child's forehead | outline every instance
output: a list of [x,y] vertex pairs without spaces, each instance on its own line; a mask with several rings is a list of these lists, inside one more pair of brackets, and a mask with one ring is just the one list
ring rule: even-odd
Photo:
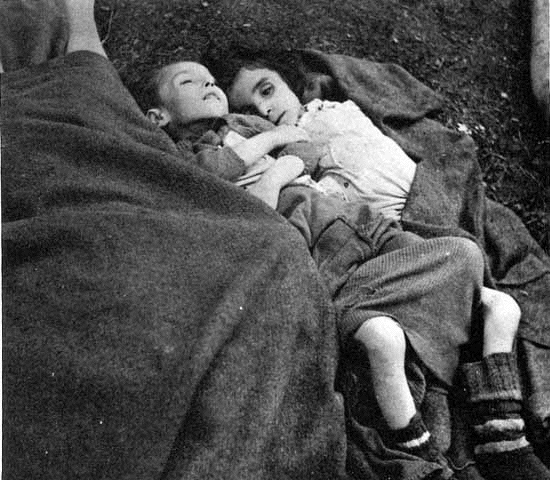
[[281,82],[286,83],[278,72],[272,69],[266,67],[246,66],[241,68],[235,77],[230,90],[231,95],[236,102],[244,102],[248,98],[254,95],[259,88],[266,82]]
[[170,79],[177,75],[183,74],[187,74],[193,76],[206,76],[210,77],[211,75],[208,69],[203,65],[199,63],[191,61],[181,61],[165,66],[161,71],[161,83]]
[[281,74],[275,69],[265,65],[257,63],[245,65],[238,71],[237,77],[247,77],[250,79],[256,79],[264,77],[282,79]]

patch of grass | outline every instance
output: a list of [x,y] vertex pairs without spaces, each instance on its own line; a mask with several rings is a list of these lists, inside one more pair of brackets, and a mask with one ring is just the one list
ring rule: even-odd
[[489,196],[513,209],[522,219],[533,236],[546,251],[550,254],[550,138],[537,112],[530,92],[529,73],[529,8],[527,0],[496,0],[489,2],[477,0],[347,0],[341,3],[330,0],[139,0],[97,0],[96,14],[102,36],[106,38],[105,46],[125,82],[131,85],[140,79],[145,71],[181,58],[197,59],[210,45],[238,41],[260,47],[314,48],[400,64],[415,76],[446,98],[446,109],[440,120],[453,129],[463,125],[470,130],[479,147],[479,158]]

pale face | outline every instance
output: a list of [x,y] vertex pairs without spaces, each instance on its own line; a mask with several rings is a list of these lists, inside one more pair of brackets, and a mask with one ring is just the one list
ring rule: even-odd
[[296,125],[302,111],[302,106],[298,98],[278,73],[272,70],[265,68],[248,69],[242,68],[237,75],[229,92],[229,102],[233,108],[240,111],[253,110],[277,125]]
[[168,116],[168,121],[178,125],[185,125],[197,120],[219,117],[228,113],[228,101],[226,95],[216,84],[214,79],[207,68],[200,64],[193,62],[179,62],[164,68],[160,73],[159,86],[159,95],[163,105],[163,109]]

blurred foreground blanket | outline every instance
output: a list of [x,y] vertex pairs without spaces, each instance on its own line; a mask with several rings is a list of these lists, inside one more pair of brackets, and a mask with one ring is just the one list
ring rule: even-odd
[[[380,129],[395,140],[419,165],[402,218],[404,228],[426,237],[450,234],[472,234],[484,249],[489,261],[491,272],[487,282],[513,295],[521,306],[522,312],[518,346],[523,374],[525,398],[527,402],[532,440],[546,443],[550,435],[550,259],[532,237],[519,218],[510,209],[486,198],[475,145],[471,137],[445,127],[440,123],[430,118],[441,109],[442,103],[437,94],[414,78],[398,65],[382,64],[343,55],[327,54],[313,50],[296,51],[299,68],[304,69],[314,84],[317,78],[321,86],[309,85],[309,91],[323,92],[322,96],[355,101]],[[325,76],[332,77],[328,89]]]
[[267,206],[232,185],[203,172],[181,159],[169,137],[146,120],[108,60],[88,52],[77,52],[47,63],[2,76],[3,389],[3,479],[216,479],[345,478],[346,443],[343,402],[334,389],[337,351],[334,311],[309,254],[298,232]]
[[66,9],[64,0],[5,0],[0,3],[0,57],[4,71],[11,71],[52,59],[63,54],[67,46],[68,34],[68,23],[66,19]]

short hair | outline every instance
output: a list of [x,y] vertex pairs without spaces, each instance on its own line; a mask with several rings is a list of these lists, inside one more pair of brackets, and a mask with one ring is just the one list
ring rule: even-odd
[[164,69],[172,65],[182,62],[198,62],[193,58],[180,58],[176,57],[175,59],[166,64],[153,68],[149,68],[143,74],[139,74],[137,79],[130,83],[128,87],[141,109],[145,113],[152,108],[163,107],[163,101],[160,95],[160,82]]
[[132,79],[128,79],[126,83],[129,90],[135,99],[143,113],[147,113],[148,109],[162,107],[162,102],[159,91],[161,74],[164,67],[158,67],[156,68],[147,70],[147,71],[138,75]]

